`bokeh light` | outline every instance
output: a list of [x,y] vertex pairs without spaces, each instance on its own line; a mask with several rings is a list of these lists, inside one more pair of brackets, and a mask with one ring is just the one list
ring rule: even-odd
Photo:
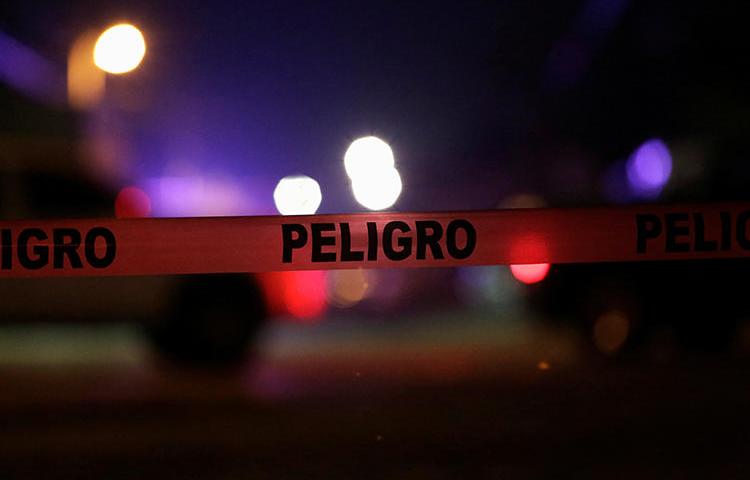
[[284,275],[284,302],[288,313],[300,320],[307,321],[311,321],[319,317],[325,312],[327,306],[326,271],[294,271],[292,272],[282,272]]
[[[514,241],[511,248],[511,257],[522,261],[526,261],[538,259],[545,259],[548,255],[546,242],[541,238],[534,234],[529,234],[518,237]],[[551,263],[519,263],[521,264],[510,264],[510,272],[515,279],[524,284],[531,284],[538,283],[545,279],[551,267]],[[545,202],[541,197],[531,194],[521,195],[507,199],[504,203],[507,208],[540,208],[544,206]]]
[[244,215],[248,214],[250,202],[237,179],[204,176],[199,174],[190,176],[165,176],[142,179],[139,182],[152,200],[152,207],[155,216],[164,217]]
[[104,71],[113,74],[120,74],[130,72],[139,66],[145,55],[146,49],[145,39],[139,29],[130,24],[119,24],[106,29],[97,40],[93,51],[95,65]]
[[68,56],[67,75],[67,88],[69,105],[77,109],[86,109],[95,106],[103,96],[105,87],[105,73],[94,64],[91,53],[96,42],[96,32],[89,31],[79,36],[72,45]]
[[356,269],[354,270],[338,270],[330,271],[328,277],[329,284],[328,295],[328,302],[332,305],[341,308],[347,308],[355,305],[364,299],[374,286],[375,275],[375,271]]
[[282,271],[280,272],[263,272],[255,275],[259,282],[263,292],[269,315],[290,317],[302,323],[314,323],[326,311],[328,294],[327,292],[326,271]]
[[356,139],[346,151],[344,158],[344,164],[346,172],[350,179],[353,194],[358,203],[371,210],[382,210],[390,207],[397,201],[403,187],[402,181],[399,173],[395,166],[395,159],[392,149],[385,141],[373,136]]
[[298,215],[315,214],[322,201],[322,193],[318,182],[310,177],[302,175],[298,176],[288,176],[281,179],[278,183],[273,193],[274,202],[277,209],[282,215]]
[[118,218],[137,218],[150,216],[152,208],[150,198],[142,189],[132,186],[121,189],[116,198],[115,203],[115,216]]
[[626,172],[629,185],[633,194],[641,198],[652,199],[658,197],[662,190],[669,180],[672,172],[672,156],[666,144],[661,139],[650,139],[639,146],[629,158],[626,165]]
[[380,171],[372,172],[368,177],[352,180],[352,189],[354,196],[358,203],[367,208],[374,211],[381,210],[391,207],[397,200],[400,195],[403,186],[401,178],[397,170],[391,167]]
[[592,334],[594,343],[598,350],[607,354],[613,354],[620,350],[624,345],[629,335],[630,329],[630,321],[628,317],[624,312],[617,310],[610,310],[599,316],[595,321]]
[[352,181],[365,179],[372,174],[394,168],[395,161],[392,149],[385,141],[373,136],[369,136],[354,140],[345,153],[344,162],[346,173]]
[[520,264],[510,265],[510,269],[513,276],[515,278],[519,281],[525,284],[531,284],[538,283],[545,279],[549,271],[550,267],[550,263],[540,263],[536,264]]

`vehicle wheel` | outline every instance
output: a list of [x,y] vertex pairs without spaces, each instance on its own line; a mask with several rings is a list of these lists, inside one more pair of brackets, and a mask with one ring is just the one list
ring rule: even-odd
[[266,320],[266,309],[262,294],[254,278],[248,274],[217,274],[213,275],[195,275],[180,277],[173,296],[171,311],[148,329],[148,335],[158,352],[170,359],[187,365],[224,367],[239,363],[244,359]]

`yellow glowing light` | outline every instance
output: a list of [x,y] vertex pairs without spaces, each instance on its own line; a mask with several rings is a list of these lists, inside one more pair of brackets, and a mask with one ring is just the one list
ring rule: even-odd
[[372,288],[372,283],[374,272],[359,270],[336,270],[329,272],[329,303],[340,308],[344,308],[352,306],[358,303],[365,298]]
[[105,87],[105,73],[94,64],[91,54],[94,48],[97,34],[89,31],[84,33],[77,38],[71,47],[68,58],[67,81],[68,97],[70,105],[77,109],[85,109],[90,108],[97,104],[103,96]]
[[94,49],[94,64],[107,73],[118,74],[127,73],[138,67],[144,57],[146,50],[145,39],[139,29],[130,24],[119,24],[109,28],[102,33],[97,40]]
[[322,193],[318,182],[310,177],[302,175],[298,176],[288,176],[281,179],[278,183],[273,193],[274,202],[278,211],[283,215],[296,215],[315,214],[322,201]]
[[611,354],[615,353],[623,347],[630,333],[630,322],[627,315],[623,312],[618,310],[611,310],[598,317],[595,322],[593,332],[593,339],[596,346],[600,351],[607,354]]

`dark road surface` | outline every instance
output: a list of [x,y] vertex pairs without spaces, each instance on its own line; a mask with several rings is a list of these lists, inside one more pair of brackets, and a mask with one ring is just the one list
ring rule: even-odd
[[[154,362],[134,348],[132,360],[122,342],[105,337],[112,354],[99,363],[87,357],[63,360],[20,355],[0,357],[0,478],[396,478],[746,478],[750,470],[750,389],[746,388],[750,362],[733,357],[710,358],[675,356],[657,361],[643,359],[614,363],[581,354],[572,339],[516,327],[487,333],[441,329],[450,341],[421,326],[372,334],[350,327],[320,331],[290,330],[270,335],[255,362],[229,373],[186,371]],[[14,345],[29,340],[13,338]]]

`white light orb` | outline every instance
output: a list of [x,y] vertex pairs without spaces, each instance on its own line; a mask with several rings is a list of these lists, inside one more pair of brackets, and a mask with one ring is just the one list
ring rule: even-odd
[[274,202],[277,209],[282,215],[303,215],[314,214],[319,207],[322,201],[322,193],[318,182],[312,178],[304,175],[297,176],[288,176],[281,179],[278,183],[273,193]]
[[93,53],[95,65],[104,71],[113,74],[120,74],[129,72],[138,67],[144,57],[146,50],[145,39],[139,29],[130,24],[118,24],[107,29],[100,35],[95,44]]
[[345,154],[344,159],[344,164],[347,174],[352,181],[356,180],[363,179],[376,172],[393,168],[395,163],[393,152],[391,148],[385,141],[373,136],[368,136],[356,140],[350,145]]
[[367,208],[374,211],[381,210],[391,207],[399,197],[402,190],[402,181],[398,171],[392,167],[374,172],[368,177],[357,178],[352,180],[352,189],[354,196],[358,203]]

